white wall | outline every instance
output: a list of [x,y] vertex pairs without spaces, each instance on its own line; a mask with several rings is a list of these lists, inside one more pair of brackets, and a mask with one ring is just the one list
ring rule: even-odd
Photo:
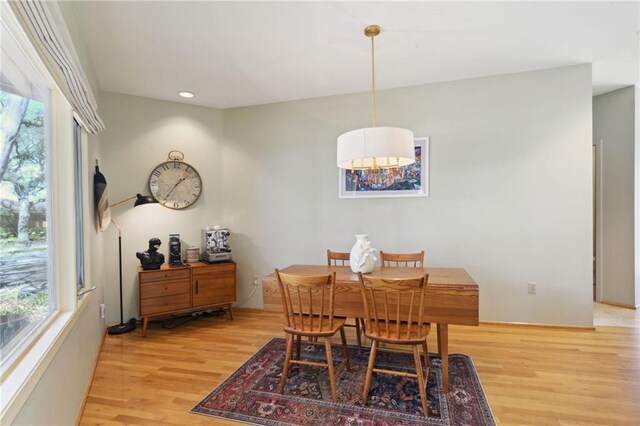
[[598,219],[602,227],[602,241],[600,245],[602,254],[601,295],[602,301],[632,306],[636,305],[635,277],[634,220],[635,116],[635,87],[630,87],[593,97],[593,135],[595,140],[602,139],[601,158],[602,215]]
[[[101,136],[104,148],[103,162],[101,169],[107,178],[109,198],[111,205],[138,193],[150,194],[148,187],[149,176],[154,167],[167,160],[168,151],[179,150],[185,154],[184,160],[198,170],[203,180],[203,190],[199,199],[192,207],[181,211],[171,210],[157,205],[146,205],[133,209],[133,201],[112,208],[112,216],[123,231],[123,276],[124,320],[138,316],[137,266],[140,262],[135,256],[135,252],[147,250],[149,238],[158,237],[162,242],[161,250],[168,262],[168,234],[181,233],[183,254],[188,246],[201,246],[201,228],[223,223],[222,124],[222,113],[214,109],[104,92],[100,95],[102,117],[107,128]],[[103,260],[105,267],[107,323],[119,323],[118,278],[118,232],[112,225],[103,235],[106,255]]]
[[[428,266],[463,266],[480,285],[480,318],[486,320],[582,325],[592,325],[591,284],[592,213],[591,208],[591,66],[586,65],[383,91],[378,94],[378,124],[410,128],[416,135],[431,137],[430,198],[389,199],[337,199],[336,137],[344,131],[370,124],[370,94],[358,94],[225,110],[224,185],[224,219],[233,232],[234,255],[238,263],[241,297],[249,292],[253,275],[263,275],[292,263],[324,263],[326,249],[349,250],[354,241],[353,234],[369,233],[375,247],[390,251],[425,250]],[[538,295],[527,295],[527,281],[538,282]],[[247,306],[261,306],[261,292],[257,292]]]

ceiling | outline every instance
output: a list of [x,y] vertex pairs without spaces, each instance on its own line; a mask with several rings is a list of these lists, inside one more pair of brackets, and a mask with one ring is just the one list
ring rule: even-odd
[[[225,108],[366,91],[370,90],[370,41],[362,34],[365,25],[378,24],[384,29],[376,41],[376,75],[378,88],[383,89],[588,63],[593,63],[593,92],[597,94],[640,83],[639,54],[639,2],[192,2],[188,1],[166,2],[112,2],[73,2],[101,90],[221,108]],[[182,90],[194,91],[196,98],[184,100],[176,94]]]

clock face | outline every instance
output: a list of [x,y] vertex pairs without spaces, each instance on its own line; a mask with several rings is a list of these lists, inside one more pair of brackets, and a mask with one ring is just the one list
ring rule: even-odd
[[193,204],[199,198],[202,188],[201,178],[198,172],[188,164],[181,161],[171,160],[158,165],[151,174],[149,180],[149,189],[154,198],[161,204],[166,207],[173,209],[183,209]]

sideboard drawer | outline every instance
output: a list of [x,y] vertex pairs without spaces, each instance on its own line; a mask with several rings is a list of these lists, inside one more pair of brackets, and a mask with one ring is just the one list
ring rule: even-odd
[[236,263],[220,263],[216,264],[209,264],[205,266],[193,268],[193,275],[210,275],[214,274],[219,276],[220,275],[235,275],[236,267]]
[[140,273],[140,283],[155,281],[169,280],[182,279],[190,279],[190,269],[186,268],[181,268],[172,270],[171,269],[161,270],[149,272]]
[[141,300],[141,315],[143,316],[165,312],[167,312],[190,308],[191,303],[190,300],[190,294],[183,294],[150,298]]
[[175,280],[161,281],[142,283],[140,287],[140,298],[144,299],[188,293],[190,292],[190,281],[186,278],[181,280]]

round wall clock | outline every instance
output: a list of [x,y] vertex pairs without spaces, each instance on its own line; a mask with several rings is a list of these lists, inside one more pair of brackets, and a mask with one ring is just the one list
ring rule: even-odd
[[[169,154],[169,160],[162,163],[155,167],[149,178],[149,188],[152,195],[159,203],[165,207],[173,209],[183,209],[188,207],[197,201],[201,193],[202,185],[201,177],[195,168],[183,161],[184,155],[178,151],[171,151]],[[172,155],[172,153],[179,153],[180,155]]]

